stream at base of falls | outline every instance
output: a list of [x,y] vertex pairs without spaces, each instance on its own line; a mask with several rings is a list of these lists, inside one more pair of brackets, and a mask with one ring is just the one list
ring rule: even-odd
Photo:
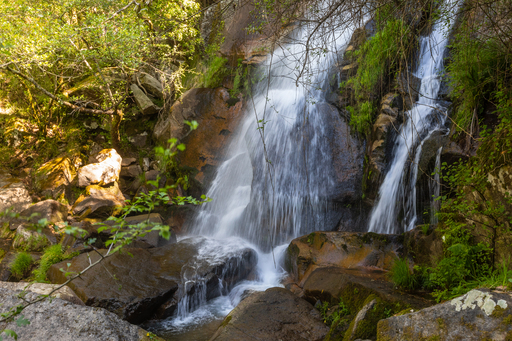
[[[206,341],[210,339],[228,313],[234,309],[243,298],[255,291],[263,291],[269,288],[282,286],[281,281],[288,275],[282,266],[283,256],[289,244],[285,244],[274,248],[273,254],[260,252],[256,246],[248,244],[244,245],[257,251],[258,257],[258,263],[254,274],[250,280],[247,279],[240,282],[226,295],[222,295],[207,302],[186,314],[186,316],[173,316],[170,318],[148,326],[150,331],[168,340],[179,341]],[[237,238],[233,238],[234,242],[245,244],[244,241]],[[216,240],[215,242],[230,243],[225,240],[220,241]]]

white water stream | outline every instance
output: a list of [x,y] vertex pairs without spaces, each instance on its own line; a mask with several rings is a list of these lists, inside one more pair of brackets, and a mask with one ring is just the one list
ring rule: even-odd
[[418,164],[421,154],[424,141],[434,132],[442,129],[446,121],[446,110],[438,104],[437,98],[441,87],[442,74],[444,70],[443,57],[448,41],[448,37],[455,20],[458,7],[457,0],[448,0],[443,6],[443,15],[434,26],[430,35],[421,38],[420,45],[420,57],[415,76],[421,79],[419,98],[411,110],[405,112],[405,121],[401,127],[393,148],[393,157],[389,169],[379,190],[378,202],[372,211],[368,231],[387,234],[404,232],[414,228],[417,220],[416,203],[416,183],[418,172]]

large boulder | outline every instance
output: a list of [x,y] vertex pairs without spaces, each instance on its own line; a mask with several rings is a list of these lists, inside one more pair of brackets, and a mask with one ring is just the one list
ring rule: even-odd
[[19,290],[24,291],[36,293],[42,295],[50,295],[51,292],[51,297],[57,298],[79,305],[85,305],[78,297],[68,286],[64,286],[60,288],[56,291],[52,293],[52,291],[56,289],[59,286],[55,284],[39,283],[15,282],[0,282],[0,288],[15,291]]
[[81,220],[87,217],[107,218],[125,205],[125,197],[121,192],[116,181],[110,186],[106,187],[102,187],[98,185],[91,185],[87,186],[84,194],[83,194],[77,199],[72,208],[72,214],[80,216]]
[[[87,305],[106,308],[131,323],[140,323],[150,318],[158,311],[158,317],[165,318],[172,315],[181,299],[189,299],[195,294],[205,293],[203,299],[209,299],[219,296],[222,288],[227,289],[246,277],[256,264],[256,252],[238,243],[222,243],[198,237],[183,240],[178,243],[150,249],[128,248],[103,260],[101,265],[94,267],[69,284],[74,291]],[[53,265],[48,272],[48,277],[52,283],[62,283],[67,280],[60,268],[73,272],[78,272],[89,266],[90,261],[94,262],[99,259],[99,255],[95,253],[81,255],[73,259],[68,269],[67,261]],[[98,251],[105,255],[107,250]],[[203,292],[200,288],[206,288]]]
[[225,319],[210,341],[266,340],[299,341],[297,340],[319,341],[324,339],[330,329],[322,321],[320,314],[311,304],[282,288],[271,288],[263,292],[255,292],[241,302]]
[[323,267],[334,266],[346,268],[368,267],[389,270],[397,257],[396,250],[401,246],[398,236],[390,235],[381,235],[373,233],[327,232],[314,232],[308,235],[294,239],[290,244],[287,250],[286,257],[286,266],[297,283],[303,282],[305,277],[313,270],[317,267]]
[[378,322],[378,341],[395,340],[510,340],[512,336],[512,325],[511,321],[512,307],[512,298],[510,293],[497,292],[486,289],[475,289],[462,296],[440,304],[414,312],[403,315],[391,317]]
[[[28,306],[22,312],[23,318],[29,321],[28,325],[17,325],[16,318],[12,321],[3,323],[0,327],[3,330],[9,329],[15,332],[18,340],[29,341],[51,340],[56,341],[66,341],[70,340],[79,341],[114,340],[137,341],[162,340],[144,330],[121,319],[117,316],[103,309],[72,304],[59,298],[52,298],[43,300]],[[24,303],[28,300],[33,301],[40,296],[32,292],[27,293],[22,299],[18,296],[21,291],[14,291],[0,288],[0,302],[1,300],[0,312],[4,313],[13,307]]]
[[341,339],[349,341],[359,339],[375,339],[377,331],[377,322],[382,319],[405,310],[409,311],[423,308],[432,304],[429,300],[406,293],[397,291],[392,283],[386,281],[385,272],[371,269],[348,269],[337,267],[322,267],[314,270],[304,281],[302,291],[298,291],[299,295],[311,303],[319,304],[330,307],[329,312],[338,307],[343,307],[343,317],[332,321],[328,340],[336,340]]
[[55,199],[66,193],[72,183],[75,179],[77,174],[77,169],[82,165],[82,161],[79,155],[73,156],[62,155],[47,162],[37,169],[35,173],[34,186],[43,196],[49,196]]
[[78,187],[86,187],[93,184],[104,185],[110,184],[119,180],[121,169],[122,158],[116,151],[115,149],[104,149],[95,157],[98,162],[96,163],[89,164],[78,170]]
[[32,202],[32,200],[24,184],[19,179],[12,177],[9,173],[2,169],[0,169],[0,212],[4,212],[5,210],[10,208],[15,212],[20,212],[28,207]]
[[39,220],[44,219],[50,224],[53,224],[67,220],[68,212],[68,207],[65,205],[55,200],[47,199],[48,200],[41,201],[35,204],[20,212],[20,216],[24,218],[32,218],[28,220],[32,223],[37,223]]
[[302,285],[302,297],[312,303],[319,301],[337,304],[341,299],[347,307],[353,312],[359,311],[364,305],[365,300],[371,295],[402,308],[400,310],[407,308],[417,309],[426,307],[432,305],[431,301],[409,294],[395,290],[394,285],[386,280],[386,275],[383,271],[363,269],[350,269],[338,267],[324,267],[320,268],[316,268],[305,280]]
[[[175,138],[186,144],[186,151],[179,156],[182,165],[191,168],[195,174],[195,179],[205,187],[214,175],[214,171],[223,159],[223,150],[229,140],[232,133],[238,125],[239,120],[242,116],[242,101],[238,99],[232,99],[227,89],[223,88],[211,89],[195,88],[186,92],[179,101],[175,103],[169,111],[160,116],[154,130],[154,137],[165,146],[170,138]],[[194,120],[199,123],[198,129],[192,132],[187,136],[190,128],[183,122]]]

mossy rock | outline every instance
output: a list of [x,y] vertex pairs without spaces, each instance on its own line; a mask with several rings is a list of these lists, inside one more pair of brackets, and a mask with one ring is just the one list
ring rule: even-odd
[[396,303],[392,303],[384,300],[374,294],[370,294],[363,303],[363,306],[351,323],[345,334],[343,341],[350,341],[358,339],[375,339],[377,335],[377,325],[378,321],[387,318],[403,309],[405,304]]
[[39,191],[43,196],[47,196],[56,199],[63,195],[77,176],[77,168],[83,163],[79,154],[78,154],[70,157],[66,155],[60,156],[49,161],[37,169],[35,173],[34,185],[37,191]]

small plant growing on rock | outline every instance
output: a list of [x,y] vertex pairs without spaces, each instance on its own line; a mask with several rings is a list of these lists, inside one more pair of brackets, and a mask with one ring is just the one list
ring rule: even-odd
[[15,257],[14,261],[11,264],[11,271],[13,275],[17,278],[23,278],[27,273],[30,269],[34,262],[34,261],[32,257],[29,253],[25,252],[19,252]]
[[393,283],[397,286],[403,289],[408,290],[414,290],[417,286],[417,281],[413,274],[410,270],[408,260],[404,258],[405,259],[397,259],[393,265],[391,270],[390,277]]
[[38,267],[32,272],[34,281],[39,282],[46,282],[46,274],[48,270],[52,265],[67,259],[73,258],[77,254],[64,255],[64,253],[61,244],[58,244],[47,247],[41,259]]

